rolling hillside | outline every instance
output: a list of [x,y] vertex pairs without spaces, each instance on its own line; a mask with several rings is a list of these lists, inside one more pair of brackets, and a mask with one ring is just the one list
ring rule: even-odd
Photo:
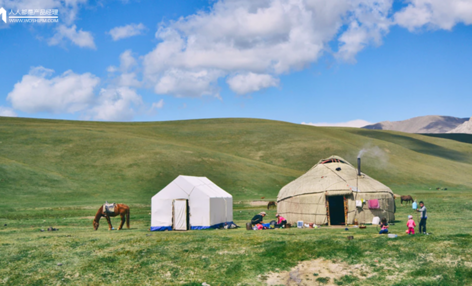
[[180,174],[200,176],[206,176],[232,194],[236,200],[257,199],[261,197],[275,198],[280,188],[306,171],[322,158],[335,154],[343,157],[353,164],[360,150],[365,149],[362,171],[390,186],[395,192],[404,193],[412,186],[427,190],[441,187],[468,189],[472,187],[472,144],[444,138],[397,132],[346,128],[328,128],[308,126],[275,121],[250,119],[221,119],[136,123],[116,123],[46,120],[0,117],[0,207],[21,206],[23,201],[35,201],[40,206],[83,205],[107,200],[147,205],[153,195]]

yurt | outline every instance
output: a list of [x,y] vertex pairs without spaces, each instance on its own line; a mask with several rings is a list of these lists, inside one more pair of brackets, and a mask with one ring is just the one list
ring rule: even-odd
[[356,221],[360,223],[372,223],[373,217],[386,218],[389,222],[394,221],[395,206],[394,195],[390,188],[378,181],[361,172],[360,165],[360,159],[358,159],[358,170],[343,158],[336,156],[321,160],[305,174],[283,187],[280,191],[277,198],[277,211],[291,223],[302,221],[306,223],[314,223],[318,225],[343,225],[352,224]]
[[151,208],[151,231],[178,230],[188,230],[216,228],[232,223],[233,217],[233,205],[232,196],[205,177],[183,176],[181,175],[152,197]]

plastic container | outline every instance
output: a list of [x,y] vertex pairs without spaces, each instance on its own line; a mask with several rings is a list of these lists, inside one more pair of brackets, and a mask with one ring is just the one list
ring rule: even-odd
[[372,224],[373,225],[379,225],[380,223],[380,219],[377,215],[376,217],[373,217]]
[[388,234],[388,238],[397,238],[398,236],[399,235],[393,234]]
[[297,221],[297,227],[299,228],[303,228],[303,221]]

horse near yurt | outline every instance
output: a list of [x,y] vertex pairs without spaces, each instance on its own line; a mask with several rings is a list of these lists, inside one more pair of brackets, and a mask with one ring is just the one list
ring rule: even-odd
[[109,217],[114,217],[120,215],[121,217],[121,223],[118,230],[121,230],[126,220],[126,224],[128,229],[130,228],[130,209],[127,205],[123,204],[110,204],[106,203],[100,207],[97,212],[93,221],[94,230],[97,230],[99,226],[99,222],[101,217],[105,217],[108,223],[109,230],[112,230],[112,225]]
[[407,204],[408,202],[413,203],[414,200],[411,195],[403,195],[405,196],[401,196],[401,204],[403,204],[404,200]]
[[274,201],[270,201],[267,206],[268,211],[271,207],[277,208],[276,207],[276,202]]

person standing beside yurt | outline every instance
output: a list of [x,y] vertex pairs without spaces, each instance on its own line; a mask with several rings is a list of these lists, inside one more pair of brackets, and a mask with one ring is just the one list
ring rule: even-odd
[[421,213],[419,227],[419,232],[427,235],[428,234],[426,231],[427,212],[426,208],[423,201],[420,201],[419,204],[420,208],[416,211]]

